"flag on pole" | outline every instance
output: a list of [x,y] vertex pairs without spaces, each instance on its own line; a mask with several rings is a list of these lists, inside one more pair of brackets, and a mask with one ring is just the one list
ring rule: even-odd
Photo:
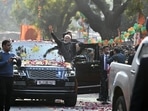
[[36,26],[28,25],[21,25],[21,29],[20,40],[36,40],[40,41],[41,39],[41,37],[40,30],[35,27]]
[[146,20],[144,15],[141,10],[140,12],[139,10],[138,19],[138,24],[144,25],[142,24],[144,24]]

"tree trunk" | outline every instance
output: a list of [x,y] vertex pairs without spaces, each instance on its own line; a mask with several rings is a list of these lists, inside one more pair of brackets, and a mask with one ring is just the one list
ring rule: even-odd
[[106,2],[103,0],[92,0],[94,4],[95,4],[97,9],[103,13],[104,17],[103,19],[101,16],[102,15],[97,14],[92,11],[90,7],[89,0],[75,0],[76,4],[77,4],[80,11],[81,12],[85,15],[88,20],[88,22],[90,26],[93,30],[101,34],[102,39],[108,39],[108,40],[112,38],[114,38],[118,36],[118,29],[120,28],[121,20],[121,16],[125,9],[127,5],[127,2],[126,2],[122,4],[121,1],[122,0],[114,0],[113,8],[114,9],[110,10],[109,9],[107,6]]

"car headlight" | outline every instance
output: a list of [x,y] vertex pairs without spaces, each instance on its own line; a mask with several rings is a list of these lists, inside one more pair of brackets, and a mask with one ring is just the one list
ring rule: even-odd
[[76,74],[74,70],[68,70],[67,72],[66,70],[65,77],[72,77],[76,76]]
[[13,71],[14,75],[18,75],[19,71],[18,72],[18,68],[15,64],[13,67]]
[[18,70],[14,69],[16,70],[13,70],[14,75],[18,75],[19,71],[18,73]]
[[20,76],[26,76],[26,72],[25,71],[21,71],[17,74]]

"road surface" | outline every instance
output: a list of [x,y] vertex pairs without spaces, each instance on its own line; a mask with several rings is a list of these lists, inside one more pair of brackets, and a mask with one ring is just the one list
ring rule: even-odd
[[77,103],[75,107],[65,107],[62,100],[58,100],[54,101],[57,103],[53,104],[48,104],[43,101],[44,102],[30,101],[26,100],[22,102],[23,101],[17,101],[17,104],[13,106],[12,106],[10,111],[111,111],[111,104],[103,105],[102,106],[101,102],[96,101],[96,98],[98,98],[98,94],[80,94],[82,95],[78,95]]

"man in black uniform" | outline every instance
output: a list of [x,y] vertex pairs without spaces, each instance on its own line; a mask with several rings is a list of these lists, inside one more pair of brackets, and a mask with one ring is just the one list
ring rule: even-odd
[[109,55],[109,47],[108,46],[104,46],[103,49],[103,53],[100,57],[100,68],[101,72],[99,73],[101,74],[100,77],[101,75],[100,84],[101,84],[100,89],[99,98],[96,100],[100,101],[103,101],[102,104],[108,104],[107,100],[108,98],[108,78],[107,74],[109,66],[109,64],[107,64],[107,60]]

